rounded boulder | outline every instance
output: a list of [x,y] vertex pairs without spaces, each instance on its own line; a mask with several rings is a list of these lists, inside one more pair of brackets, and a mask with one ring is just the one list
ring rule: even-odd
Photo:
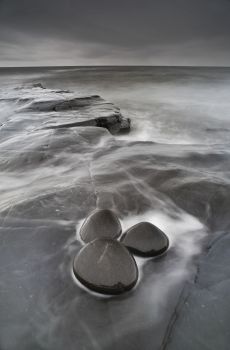
[[121,242],[133,253],[140,256],[147,257],[154,257],[163,254],[168,249],[169,245],[169,240],[167,236],[159,228],[152,224],[148,222],[142,222],[133,226],[126,231],[121,238]]
[[82,240],[86,243],[88,243],[96,239],[102,238],[115,239],[120,236],[122,230],[120,222],[118,218],[114,212],[110,210],[106,209],[101,209],[93,212],[84,222],[80,230],[80,236]]
[[138,276],[138,271],[136,263],[133,257],[127,249],[127,248],[117,241],[109,239],[97,239],[83,247],[74,259],[73,266],[73,270],[76,277],[83,285],[92,290],[99,293],[114,295],[123,293],[133,288],[137,282]]

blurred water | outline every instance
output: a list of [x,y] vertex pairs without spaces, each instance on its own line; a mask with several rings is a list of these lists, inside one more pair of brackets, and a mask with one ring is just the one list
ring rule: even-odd
[[[15,257],[10,252],[11,276],[11,290],[17,290],[18,283],[32,294],[38,289],[39,311],[35,312],[27,297],[23,302],[29,305],[33,323],[25,322],[23,330],[18,325],[27,315],[24,307],[14,314],[14,322],[7,322],[8,332],[0,334],[3,349],[23,349],[31,348],[60,349],[67,345],[69,349],[74,349],[76,338],[81,349],[155,349],[159,348],[185,282],[192,280],[196,271],[195,262],[202,250],[207,238],[229,229],[230,181],[229,135],[230,131],[230,69],[224,68],[84,67],[80,68],[0,69],[0,209],[2,238],[9,228],[30,227],[29,232],[22,230],[20,238],[15,236]],[[170,240],[170,249],[167,255],[156,261],[137,259],[141,272],[138,285],[132,293],[117,298],[100,298],[83,290],[76,284],[70,271],[72,258],[81,246],[78,236],[79,227],[86,216],[95,208],[111,208],[118,213],[124,230],[139,221],[150,221],[166,232]],[[122,114],[132,120],[131,134],[113,137],[107,130],[94,127],[44,130],[44,126],[57,120],[61,122],[84,118],[84,111],[52,111],[26,110],[34,100],[38,103],[76,96],[88,96],[97,94],[121,108]],[[33,259],[32,248],[35,242],[43,247],[40,251],[40,261],[52,261],[60,253],[55,265],[35,266],[34,274],[39,276],[40,285],[27,273]],[[48,225],[57,225],[56,231],[68,230],[68,235],[59,242]],[[23,303],[19,296],[5,293],[3,300],[10,302],[18,298],[16,305]],[[37,341],[25,345],[24,335],[33,332]],[[26,251],[25,259],[17,248],[21,239]],[[43,280],[42,269],[47,269],[48,279],[47,285]],[[9,255],[3,255],[2,265],[9,264]],[[22,258],[26,264],[21,270],[16,269]],[[10,341],[9,332],[14,334],[17,343]],[[40,237],[39,232],[47,226],[47,232]],[[47,88],[33,87],[34,83],[40,83]],[[54,338],[60,332],[62,341],[58,342]],[[53,284],[59,296],[53,297]],[[4,311],[11,314],[13,307]],[[4,271],[1,282],[7,278]],[[92,115],[99,113],[92,109]],[[21,276],[18,281],[16,271]]]
[[[228,142],[229,137],[230,77],[230,70],[226,68],[142,68],[109,68],[73,69],[69,71],[58,71],[43,80],[48,86],[57,87],[61,78],[64,87],[79,91],[84,94],[99,94],[121,107],[124,113],[132,118],[133,124],[133,131],[129,137],[135,136],[135,140],[174,143],[217,143]],[[199,121],[199,128],[196,127]]]

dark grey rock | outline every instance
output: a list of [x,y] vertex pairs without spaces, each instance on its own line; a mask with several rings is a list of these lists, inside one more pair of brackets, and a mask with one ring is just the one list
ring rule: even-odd
[[118,114],[106,117],[102,117],[98,118],[95,119],[96,125],[97,127],[101,127],[105,128],[111,132],[111,134],[113,134],[128,133],[130,130],[131,122],[129,118],[124,118],[119,112]]
[[120,243],[116,241],[108,239],[97,239],[85,246],[74,259],[73,269],[75,275],[82,284],[94,291],[105,294],[120,294],[134,287],[138,278],[138,270],[134,259],[127,249]]
[[80,97],[68,98],[69,99],[63,98],[63,99],[59,97],[58,99],[56,98],[48,100],[36,100],[32,101],[30,105],[26,108],[29,110],[38,112],[38,111],[42,112],[59,111],[64,111],[76,109],[94,104],[102,103],[103,99],[98,96],[93,95],[93,96]]
[[147,257],[152,257],[157,256],[164,253],[168,249],[169,243],[168,237],[158,228],[152,224],[147,222],[142,222],[133,226],[127,230],[124,234],[121,239],[122,243],[124,243],[134,254]]
[[164,349],[171,350],[183,349],[190,350],[196,349],[201,350],[205,349],[212,350],[225,350],[229,348],[230,336],[229,324],[230,320],[230,268],[229,270],[230,256],[229,252],[230,244],[230,236],[228,232],[222,232],[219,234],[214,234],[212,239],[209,243],[206,250],[204,250],[198,261],[197,273],[193,282],[187,283],[181,296],[181,300],[176,311],[177,316],[176,321],[171,323],[164,341]]
[[116,135],[114,134],[128,133],[130,130],[131,122],[129,118],[125,118],[120,115],[122,114],[116,114],[114,115],[85,120],[83,121],[56,125],[52,126],[46,127],[46,129],[51,129],[68,128],[77,127],[88,126],[92,126],[99,127],[107,129],[110,133]]
[[[158,291],[157,283],[165,273],[163,265],[167,260],[169,266],[174,264],[168,259],[159,259],[156,265],[153,261],[147,261],[143,272],[144,276],[139,287],[132,293],[125,293],[116,298],[97,298],[81,290],[74,281],[71,272],[74,257],[81,248],[80,244],[75,238],[75,222],[70,223],[44,219],[41,213],[39,220],[19,219],[13,218],[8,215],[0,218],[0,282],[1,286],[0,309],[0,350],[61,350],[65,349],[72,350],[81,349],[94,350],[95,346],[99,349],[113,350],[122,349],[130,349],[159,350],[170,317],[174,312],[178,297],[170,288],[170,297],[159,301],[151,291]],[[176,292],[180,294],[182,290],[176,285]],[[152,270],[157,265],[158,272]],[[137,330],[139,323],[143,326]],[[82,209],[76,206],[77,211]],[[220,308],[217,302],[216,308]]]
[[120,121],[120,126],[119,133],[128,133],[130,132],[131,124],[131,120],[130,118],[126,118],[122,117]]
[[83,241],[87,243],[99,238],[106,238],[115,239],[119,237],[122,231],[121,225],[118,218],[113,211],[106,209],[101,209],[93,212],[85,221],[82,226],[80,230],[80,236]]
[[37,88],[45,89],[45,87],[40,83],[34,83],[32,86],[32,87]]
[[[60,115],[53,116],[50,124],[43,128],[46,129],[67,128],[92,126],[104,128],[108,130],[112,134],[128,133],[130,130],[131,122],[129,118],[125,118],[121,113],[119,108],[112,104],[106,101],[98,95],[94,95],[82,97],[67,96],[70,91],[66,90],[57,90],[48,93],[53,94],[53,98],[41,100],[41,98],[37,99],[31,99],[22,110],[25,112],[34,112],[38,113],[43,112],[62,112],[76,111],[76,114],[71,116],[73,117],[67,116],[67,120],[63,120],[63,113],[62,114],[62,118],[60,123]],[[34,84],[33,87],[41,87],[43,88],[41,84]],[[66,96],[59,96],[61,92]],[[26,103],[26,101],[21,101],[21,103]]]
[[67,94],[71,93],[71,90],[55,90],[55,93],[60,94],[67,93]]

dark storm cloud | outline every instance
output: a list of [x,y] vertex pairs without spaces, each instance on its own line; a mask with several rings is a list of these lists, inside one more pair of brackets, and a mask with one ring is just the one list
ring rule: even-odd
[[0,0],[0,61],[13,60],[25,60],[26,64],[33,62],[44,64],[50,60],[54,60],[58,64],[101,64],[117,64],[127,63],[136,64],[175,64],[175,61],[191,64],[194,59],[194,64],[209,64],[230,64],[230,1],[226,0],[118,0],[64,0]]

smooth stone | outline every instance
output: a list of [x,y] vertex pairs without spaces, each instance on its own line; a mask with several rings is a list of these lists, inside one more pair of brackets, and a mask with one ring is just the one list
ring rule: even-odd
[[133,226],[126,231],[121,238],[121,242],[133,253],[140,256],[149,257],[154,257],[164,253],[169,247],[169,242],[168,238],[159,228],[148,222],[142,222]]
[[122,231],[121,225],[119,220],[113,211],[106,209],[101,209],[93,212],[84,222],[80,230],[80,236],[82,240],[86,243],[88,243],[96,239],[100,238],[104,238],[115,239],[119,237]]
[[109,239],[97,239],[83,247],[74,259],[73,268],[74,274],[81,283],[93,291],[100,293],[113,295],[125,292],[133,288],[137,282],[138,276],[138,269],[135,260],[126,248],[126,247],[119,242]]

